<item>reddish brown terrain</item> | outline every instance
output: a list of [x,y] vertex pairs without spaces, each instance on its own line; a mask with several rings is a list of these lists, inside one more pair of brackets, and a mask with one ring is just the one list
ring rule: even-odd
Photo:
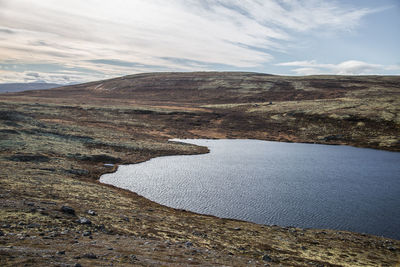
[[[289,77],[250,73],[199,72],[195,73],[156,73],[132,75],[119,78],[53,89],[4,94],[0,96],[0,265],[90,266],[120,265],[165,266],[365,266],[395,266],[400,261],[400,241],[386,238],[342,231],[293,228],[263,225],[196,214],[159,205],[133,193],[100,184],[97,180],[102,173],[113,171],[118,164],[134,163],[164,155],[206,153],[206,148],[168,142],[168,138],[254,138],[268,140],[330,144],[342,144],[396,151],[400,150],[399,134],[400,76],[323,76]],[[114,168],[105,166],[105,162],[115,164]]]

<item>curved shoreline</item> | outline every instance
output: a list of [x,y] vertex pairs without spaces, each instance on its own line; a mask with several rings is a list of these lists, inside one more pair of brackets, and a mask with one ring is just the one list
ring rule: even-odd
[[[136,192],[129,189],[123,188],[113,184],[101,182],[101,177],[106,174],[118,172],[117,171],[120,165],[115,165],[112,171],[103,173],[99,176],[97,181],[101,184],[109,186],[133,193],[138,196],[142,197],[146,199],[162,206],[175,210],[189,212],[195,214],[215,217],[223,219],[230,219],[244,222],[248,222],[267,226],[272,224],[262,224],[249,220],[232,218],[228,216],[227,217],[215,215],[210,215],[212,214],[197,211],[193,211],[189,209],[185,209],[177,208],[164,204],[159,204],[156,200],[152,200]],[[173,139],[169,139],[168,142],[172,142],[180,144],[188,144],[198,146],[200,146],[199,144],[189,142],[192,140],[192,139],[181,139],[175,138]],[[367,234],[364,232],[360,232],[342,229],[340,228],[318,228],[311,227],[316,230],[325,229],[330,229],[333,231],[347,231],[362,234]],[[265,140],[251,139],[210,139],[213,140],[222,140],[255,141],[263,141]],[[151,160],[159,157],[155,157],[144,161],[133,163],[127,163],[121,164],[125,166],[132,165],[147,162]],[[292,226],[290,227],[304,228],[311,229],[307,226]],[[161,157],[182,156],[178,154],[174,155],[160,156]],[[388,238],[392,238],[394,237],[384,236],[382,237]],[[368,235],[373,235],[375,234],[368,233]],[[206,146],[206,144],[202,144],[201,146]],[[363,148],[367,149],[371,150],[371,148]],[[207,147],[208,151],[211,148]],[[300,143],[303,144],[309,144],[307,143]],[[186,143],[185,140],[189,140]],[[192,154],[195,155],[200,155],[198,154]],[[382,236],[380,235],[375,235],[376,236]],[[201,140],[206,140],[205,138]],[[381,149],[377,151],[382,151]],[[204,153],[209,153],[209,151]],[[391,152],[390,150],[386,152]],[[193,139],[195,141],[197,139]]]

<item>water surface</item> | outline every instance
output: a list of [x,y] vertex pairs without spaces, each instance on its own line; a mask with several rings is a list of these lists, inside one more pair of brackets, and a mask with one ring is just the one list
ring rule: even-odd
[[194,139],[174,140],[209,147],[211,153],[200,155],[159,157],[143,163],[123,166],[119,166],[118,172],[103,175],[99,181],[133,191],[149,199],[168,206],[216,216],[245,220],[263,224],[275,224],[283,226],[294,226],[306,228],[325,228],[346,230],[367,233],[400,239],[400,153],[350,147],[261,141],[257,140],[216,140]]

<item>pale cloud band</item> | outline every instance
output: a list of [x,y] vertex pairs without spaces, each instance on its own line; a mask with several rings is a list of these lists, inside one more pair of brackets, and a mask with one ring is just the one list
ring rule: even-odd
[[[80,82],[141,72],[158,71],[177,71],[210,70],[224,67],[236,69],[255,68],[272,61],[274,52],[285,53],[288,48],[296,42],[295,33],[311,34],[323,28],[325,32],[346,31],[354,29],[363,17],[378,10],[364,8],[358,9],[340,5],[334,1],[310,0],[271,0],[267,1],[249,0],[145,0],[116,1],[84,0],[55,1],[51,0],[32,1],[28,0],[0,0],[0,82],[32,79],[26,74],[33,71],[39,74],[39,78],[54,82],[73,79]],[[27,64],[54,64],[54,70],[41,71],[36,69],[20,70]],[[301,68],[296,72],[301,74]]]
[[292,71],[299,75],[308,75],[325,74],[348,75],[364,75],[381,73],[387,70],[396,70],[400,71],[400,66],[386,66],[379,64],[375,64],[367,63],[362,61],[352,60],[345,61],[338,64],[324,64],[318,63],[314,60],[310,61],[299,61],[280,63],[275,65],[281,66],[296,67]]

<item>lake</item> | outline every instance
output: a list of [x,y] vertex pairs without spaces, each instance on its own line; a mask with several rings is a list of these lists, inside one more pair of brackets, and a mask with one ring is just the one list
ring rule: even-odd
[[174,139],[172,140],[209,147],[209,154],[186,156],[171,156],[155,158],[143,163],[119,166],[117,172],[103,175],[99,181],[133,191],[151,200],[170,207],[184,209],[200,213],[255,222],[260,224],[343,230],[380,235],[400,240],[400,153],[353,147],[295,143],[274,142],[255,140],[239,140]]

